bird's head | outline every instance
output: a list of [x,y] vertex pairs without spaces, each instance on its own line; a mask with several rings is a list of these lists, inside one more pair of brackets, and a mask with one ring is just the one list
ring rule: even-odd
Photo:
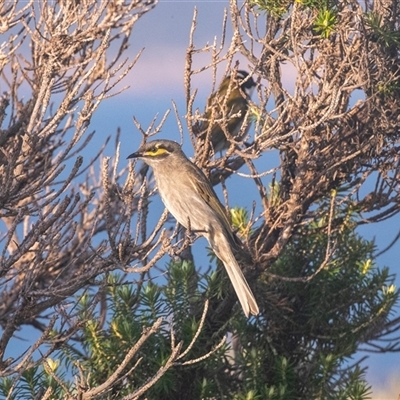
[[166,160],[173,158],[184,156],[184,155],[179,144],[173,141],[167,140],[154,140],[156,141],[151,141],[144,144],[134,153],[130,154],[127,158],[140,158],[150,166],[154,166],[159,164]]
[[237,79],[242,91],[250,98],[256,86],[256,84],[254,80],[246,71],[242,70],[238,70],[236,75],[236,79]]
[[[249,75],[249,73],[243,70],[238,70],[234,75],[230,75],[223,79],[219,88],[218,92],[218,96],[225,96],[229,89],[231,96],[243,97],[243,93],[247,98],[250,98],[256,86],[254,79]],[[236,89],[240,87],[242,94],[240,92]]]

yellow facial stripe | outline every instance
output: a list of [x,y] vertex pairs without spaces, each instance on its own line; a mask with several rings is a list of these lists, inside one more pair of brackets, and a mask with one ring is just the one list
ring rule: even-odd
[[158,149],[153,149],[148,151],[144,153],[147,156],[156,157],[163,154],[168,153],[166,149],[162,148],[156,148]]

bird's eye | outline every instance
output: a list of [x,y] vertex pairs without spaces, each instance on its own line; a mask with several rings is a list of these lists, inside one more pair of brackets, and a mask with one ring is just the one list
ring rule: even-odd
[[146,152],[146,155],[153,157],[156,157],[167,153],[167,150],[165,148],[159,147],[154,147],[150,149]]

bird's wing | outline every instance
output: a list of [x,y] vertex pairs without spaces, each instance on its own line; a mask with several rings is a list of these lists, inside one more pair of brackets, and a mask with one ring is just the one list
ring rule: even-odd
[[221,223],[229,238],[232,244],[236,243],[234,236],[231,229],[229,220],[226,213],[225,209],[220,202],[215,192],[210,185],[207,180],[203,172],[196,166],[192,163],[194,171],[193,177],[195,177],[195,182],[193,179],[191,182],[194,189],[201,197],[205,202],[215,213],[217,217]]
[[[234,115],[240,112],[242,112],[241,118],[244,118],[246,112],[248,107],[248,103],[246,99],[242,97],[240,93],[233,93],[232,98],[228,99],[226,106],[229,113],[228,116]],[[238,88],[237,91],[239,91]]]

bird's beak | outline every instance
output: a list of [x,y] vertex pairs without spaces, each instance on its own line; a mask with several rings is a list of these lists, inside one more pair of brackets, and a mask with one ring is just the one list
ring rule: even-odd
[[136,158],[140,158],[142,155],[142,153],[138,151],[138,152],[133,153],[128,156],[127,159]]

